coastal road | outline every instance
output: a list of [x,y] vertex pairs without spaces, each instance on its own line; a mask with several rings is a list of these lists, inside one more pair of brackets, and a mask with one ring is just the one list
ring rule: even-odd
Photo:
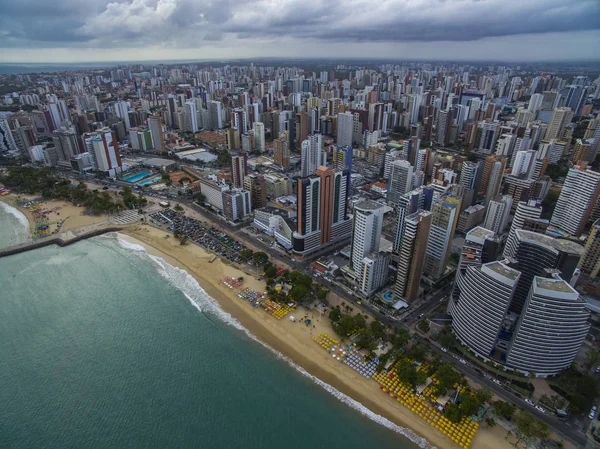
[[510,391],[503,387],[496,384],[468,365],[463,364],[453,357],[450,353],[444,352],[439,347],[431,342],[426,340],[421,337],[416,338],[423,343],[428,343],[440,357],[443,361],[448,363],[464,375],[474,380],[478,383],[489,388],[499,397],[506,402],[510,402],[524,409],[536,417],[540,421],[545,423],[560,437],[571,442],[577,447],[585,447],[587,439],[583,431],[571,427],[568,422],[562,421],[558,419],[553,415],[549,413],[543,413],[530,406],[523,400]]

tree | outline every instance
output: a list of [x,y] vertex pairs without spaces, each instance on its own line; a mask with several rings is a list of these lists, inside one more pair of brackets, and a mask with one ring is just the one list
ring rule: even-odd
[[184,210],[182,206],[180,204],[176,204],[174,207],[174,211],[175,210],[179,212],[183,211]]
[[589,350],[586,355],[586,362],[585,367],[589,370],[600,362],[600,353],[594,350]]
[[277,274],[277,269],[275,266],[271,265],[265,271],[265,276],[268,278],[274,278]]
[[434,387],[436,391],[439,396],[445,395],[455,384],[459,383],[462,379],[462,375],[451,366],[448,364],[442,364],[436,373],[436,377],[439,383]]
[[485,421],[489,428],[490,427],[494,427],[496,424],[495,419],[494,421],[493,417],[487,417],[485,420]]
[[481,403],[477,398],[477,397],[471,394],[466,394],[463,398],[460,406],[463,416],[470,416],[476,413]]
[[412,346],[407,353],[408,357],[409,357],[417,361],[421,362],[425,360],[430,351],[428,346],[422,343],[418,343],[413,345]]
[[459,405],[455,404],[451,404],[447,406],[444,414],[446,418],[452,422],[456,423],[460,422],[463,416],[462,411]]
[[503,417],[509,419],[512,417],[515,411],[515,406],[511,403],[506,402],[502,401],[496,401],[493,406],[493,411],[495,416]]
[[244,261],[247,261],[251,259],[253,255],[253,254],[252,250],[248,249],[242,249],[238,254],[239,258]]
[[361,335],[357,342],[357,347],[360,349],[366,349],[370,351],[373,351],[377,346],[372,337],[373,336],[366,332],[362,334]]
[[329,292],[329,290],[323,287],[320,287],[317,291],[317,298],[322,301],[323,301],[326,299]]
[[265,264],[268,260],[268,255],[262,251],[258,251],[254,253],[252,258],[255,263],[261,265]]
[[438,341],[442,347],[447,348],[451,348],[455,347],[456,343],[456,338],[452,332],[448,330],[449,331],[443,330],[445,331],[440,334]]
[[196,202],[201,203],[205,202],[206,198],[204,194],[200,192],[199,192],[195,194],[194,198]]
[[329,313],[329,317],[331,321],[335,323],[339,321],[342,316],[341,312],[339,308],[340,307],[333,307]]
[[392,339],[392,344],[395,350],[396,349],[402,349],[407,344],[410,339],[410,335],[405,329],[397,328],[394,335]]
[[386,340],[387,338],[387,330],[385,326],[380,322],[376,320],[374,320],[370,325],[370,330],[372,334],[375,339]]
[[292,289],[290,293],[291,296],[294,300],[299,301],[303,299],[306,295],[307,294],[307,290],[305,286],[301,285],[295,285]]
[[425,333],[429,332],[430,328],[430,326],[427,320],[423,319],[424,320],[420,320],[417,326],[423,333]]
[[516,425],[515,434],[518,439],[515,446],[522,440],[529,444],[532,439],[537,438],[547,438],[549,435],[549,430],[547,425],[536,420],[532,415],[525,411],[519,410],[515,415],[514,420]]
[[482,387],[476,391],[476,396],[478,401],[482,404],[487,402],[492,398],[493,394],[492,390],[486,387]]

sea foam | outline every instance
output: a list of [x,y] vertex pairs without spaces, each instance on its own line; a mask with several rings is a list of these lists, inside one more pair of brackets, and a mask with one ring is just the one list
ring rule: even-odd
[[26,229],[29,229],[29,223],[27,217],[21,212],[17,209],[3,202],[0,202],[0,208],[1,208],[8,213],[16,217]]
[[399,426],[382,416],[375,413],[357,401],[309,373],[303,368],[281,353],[260,340],[256,337],[237,320],[227,312],[223,310],[217,301],[209,295],[200,285],[195,278],[186,271],[168,263],[162,258],[148,254],[143,246],[128,242],[118,237],[118,234],[107,235],[107,237],[116,237],[118,242],[123,248],[148,257],[154,262],[160,274],[174,286],[182,291],[192,305],[202,312],[214,315],[220,320],[243,332],[250,338],[258,343],[274,354],[277,358],[283,361],[303,375],[309,378],[316,384],[345,404],[354,409],[364,416],[396,433],[400,434],[424,449],[437,449],[425,439],[410,429]]

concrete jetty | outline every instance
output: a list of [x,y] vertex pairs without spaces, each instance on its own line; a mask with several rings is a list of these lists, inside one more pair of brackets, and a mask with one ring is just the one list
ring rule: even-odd
[[5,248],[0,249],[0,257],[8,256],[28,251],[35,249],[52,245],[57,245],[61,247],[67,246],[77,242],[83,240],[110,232],[115,232],[124,229],[128,225],[120,225],[110,224],[105,222],[97,224],[38,239],[32,240]]

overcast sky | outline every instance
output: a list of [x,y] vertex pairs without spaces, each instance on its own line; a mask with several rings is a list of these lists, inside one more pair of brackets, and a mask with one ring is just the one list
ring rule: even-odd
[[0,0],[0,62],[50,62],[185,59],[219,59],[253,57],[321,57],[344,58],[351,57],[528,61],[600,59],[600,0],[235,0],[123,0],[112,2],[105,0]]

